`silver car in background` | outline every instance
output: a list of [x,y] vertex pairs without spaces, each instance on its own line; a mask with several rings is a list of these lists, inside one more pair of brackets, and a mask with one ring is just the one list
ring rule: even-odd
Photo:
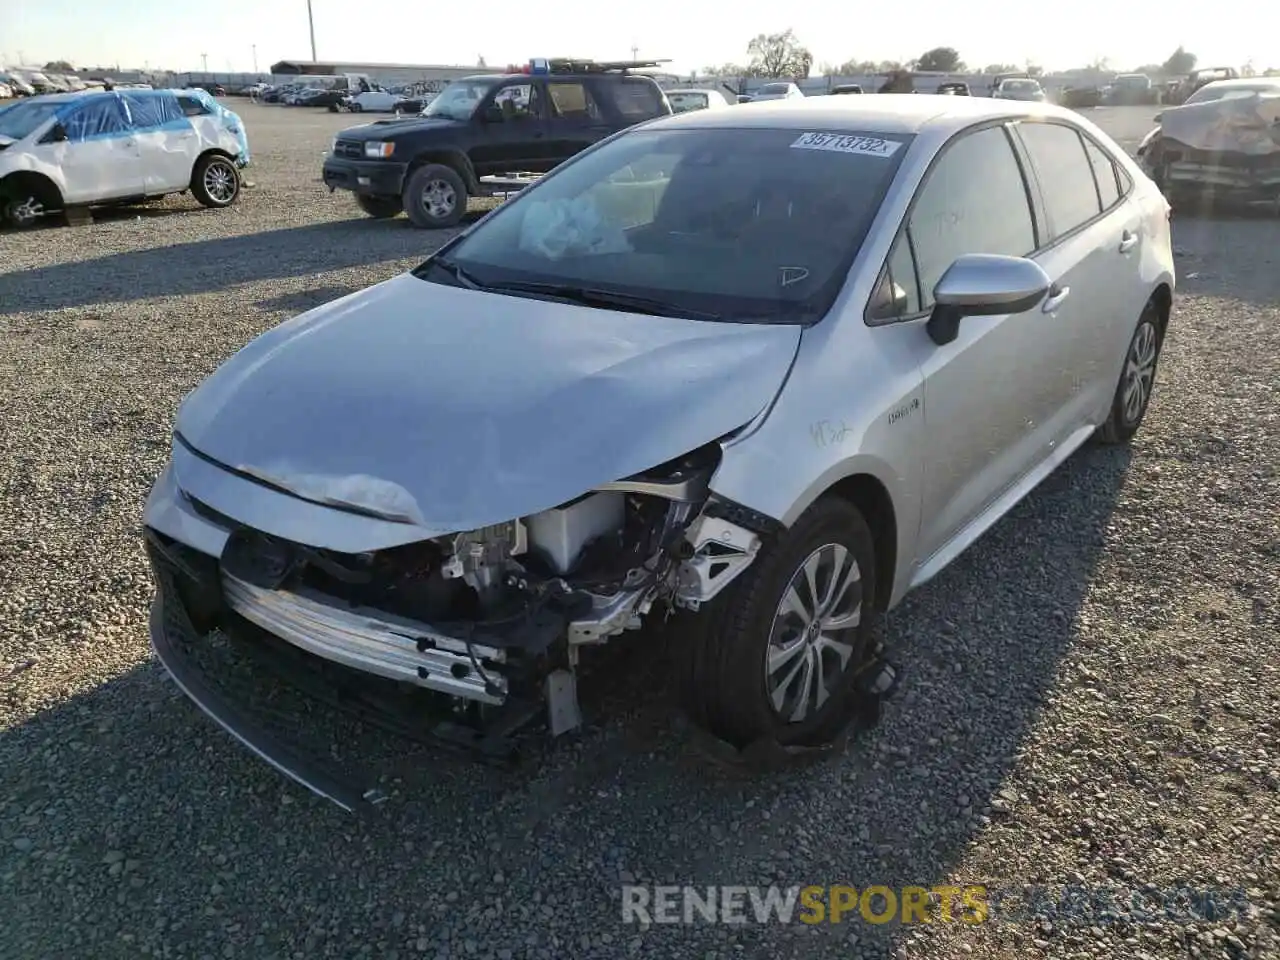
[[1086,118],[1058,106],[924,94],[916,97],[826,97],[743,110],[699,110],[634,127],[583,152],[449,242],[416,269],[298,316],[249,343],[184,399],[177,416],[170,459],[145,505],[145,536],[158,585],[151,632],[157,655],[195,702],[265,760],[348,809],[382,798],[375,776],[340,775],[271,732],[217,683],[214,636],[230,636],[236,657],[289,653],[300,674],[341,688],[366,711],[413,718],[436,709],[482,750],[540,709],[554,735],[581,723],[574,678],[583,652],[677,609],[688,622],[678,638],[684,703],[701,726],[736,748],[821,746],[845,729],[883,665],[871,622],[940,571],[1090,438],[1123,444],[1140,429],[1174,302],[1168,204],[1130,157]]
[[993,98],[1031,102],[1045,102],[1047,97],[1039,81],[1033,78],[1009,78],[1001,81],[992,94]]

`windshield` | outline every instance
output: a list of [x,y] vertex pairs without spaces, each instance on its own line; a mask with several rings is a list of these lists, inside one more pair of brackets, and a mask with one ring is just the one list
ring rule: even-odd
[[655,305],[648,312],[748,322],[805,323],[822,317],[838,293],[911,139],[845,131],[834,133],[793,129],[714,129],[636,130],[584,153],[498,209],[442,255],[448,268],[434,269],[430,260],[415,271],[418,277],[443,281],[449,267],[481,287],[540,284],[620,297],[644,298]]
[[678,113],[690,110],[706,108],[708,104],[708,98],[705,93],[685,92],[671,92],[667,94],[673,112]]
[[40,127],[64,105],[59,102],[49,102],[41,100],[31,100],[16,102],[0,114],[0,135],[16,141],[24,138]]
[[1021,92],[1032,92],[1039,88],[1038,82],[1031,80],[1005,80],[1002,85],[1005,90]]
[[462,80],[451,82],[434,98],[424,111],[424,116],[437,117],[461,121],[469,120],[484,97],[500,78],[485,78],[481,79]]
[[768,95],[779,94],[784,94],[789,91],[790,85],[786,83],[771,83],[763,85],[757,93]]

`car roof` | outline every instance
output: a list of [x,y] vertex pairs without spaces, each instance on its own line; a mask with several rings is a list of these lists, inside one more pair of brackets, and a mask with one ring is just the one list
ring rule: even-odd
[[785,101],[754,101],[732,111],[700,111],[684,113],[651,121],[646,127],[720,127],[772,129],[872,131],[887,134],[917,134],[928,128],[951,133],[982,121],[1027,116],[1077,117],[1075,111],[1045,103],[999,101],[984,97],[968,98],[931,94],[877,94],[864,97],[815,96]]
[[1201,90],[1210,89],[1268,89],[1273,88],[1280,89],[1280,77],[1254,77],[1250,78],[1232,78],[1213,81],[1200,88]]

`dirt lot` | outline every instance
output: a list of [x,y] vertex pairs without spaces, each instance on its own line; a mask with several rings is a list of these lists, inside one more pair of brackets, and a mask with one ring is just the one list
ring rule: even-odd
[[[827,764],[750,781],[715,772],[692,755],[669,706],[658,653],[640,650],[623,687],[592,696],[590,729],[511,775],[431,758],[387,816],[362,823],[288,783],[216,730],[167,682],[147,651],[146,616],[152,589],[138,534],[144,495],[165,461],[174,409],[183,395],[251,337],[297,312],[391,276],[418,261],[445,237],[370,219],[317,183],[323,149],[350,117],[245,104],[257,183],[233,210],[207,212],[185,197],[77,227],[0,234],[0,950],[3,958],[274,957],[680,958],[793,957],[1278,957],[1280,938],[1280,222],[1262,219],[1176,220],[1180,291],[1152,411],[1130,454],[1084,449],[945,573],[894,614],[890,626],[906,682],[881,726]],[[842,924],[623,925],[619,886],[623,884],[1060,885],[1243,890],[1251,908],[1215,922],[997,919],[987,924],[873,925],[851,914]],[[1131,148],[1148,128],[1150,109],[1091,111],[1089,115]]]

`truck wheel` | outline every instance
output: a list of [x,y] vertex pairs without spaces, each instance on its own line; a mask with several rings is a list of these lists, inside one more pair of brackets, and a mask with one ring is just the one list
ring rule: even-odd
[[722,594],[701,610],[685,649],[684,700],[694,722],[741,750],[762,739],[785,745],[819,746],[831,741],[845,726],[857,694],[856,683],[873,647],[870,614],[876,593],[874,540],[864,518],[854,506],[839,497],[820,499],[786,532],[763,548],[754,563]]
[[238,197],[241,186],[241,178],[238,170],[231,160],[221,155],[212,153],[202,156],[195,165],[191,181],[191,191],[196,200],[205,207],[220,208],[230,206]]
[[435,229],[455,226],[466,213],[468,196],[465,184],[460,175],[450,167],[439,164],[428,164],[415,171],[410,177],[402,193],[404,209],[414,226],[425,229]]
[[404,210],[400,197],[390,196],[382,196],[362,195],[356,194],[356,201],[359,207],[369,216],[378,219],[384,219],[393,218]]

